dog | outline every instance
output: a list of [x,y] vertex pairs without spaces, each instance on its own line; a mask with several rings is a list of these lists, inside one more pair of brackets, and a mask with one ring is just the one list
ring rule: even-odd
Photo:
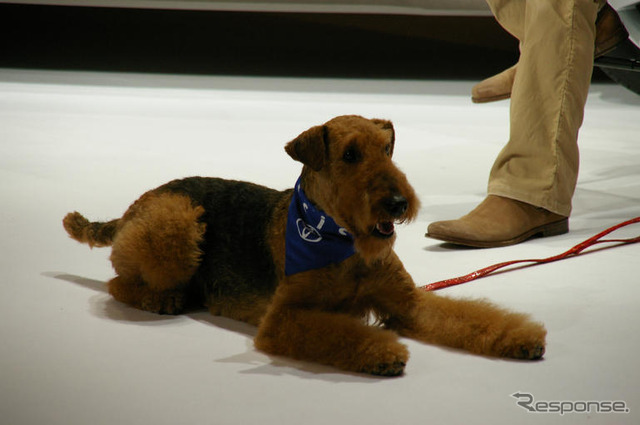
[[528,316],[503,309],[484,301],[451,299],[418,288],[394,251],[395,225],[415,218],[420,204],[405,175],[392,162],[396,135],[391,121],[343,115],[305,131],[285,146],[286,154],[304,165],[294,189],[279,191],[247,182],[200,177],[175,180],[142,195],[120,218],[106,222],[90,222],[77,212],[67,214],[62,224],[72,238],[92,246],[112,246],[111,260],[117,276],[108,282],[109,293],[117,300],[139,309],[164,314],[178,314],[190,308],[205,307],[212,313],[256,325],[255,347],[266,353],[329,365],[347,371],[384,376],[403,375],[410,353],[398,337],[406,337],[486,356],[536,360],[544,355],[546,330],[542,324],[530,320]]

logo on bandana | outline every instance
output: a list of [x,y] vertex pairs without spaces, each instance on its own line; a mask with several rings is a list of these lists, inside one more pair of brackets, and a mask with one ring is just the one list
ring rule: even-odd
[[322,239],[320,232],[310,225],[306,223],[300,218],[296,220],[297,229],[300,237],[307,242],[313,243],[320,242]]
[[337,225],[333,219],[322,211],[317,209],[307,198],[300,186],[300,179],[296,183],[291,203],[289,207],[286,234],[285,274],[290,275],[309,270],[321,268],[328,265],[341,262],[355,253],[352,236],[343,228]]

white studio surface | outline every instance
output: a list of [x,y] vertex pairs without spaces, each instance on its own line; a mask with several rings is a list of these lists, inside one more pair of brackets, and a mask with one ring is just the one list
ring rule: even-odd
[[[418,285],[458,276],[497,262],[555,255],[614,224],[640,215],[640,97],[615,84],[592,85],[580,138],[581,172],[568,234],[495,250],[452,249],[423,236],[430,221],[461,217],[484,198],[489,168],[508,136],[508,101],[476,106],[469,101],[470,82],[296,79],[172,76],[40,71],[0,70],[0,316],[0,416],[6,425],[219,424],[469,424],[560,423],[631,424],[640,422],[640,307],[640,244],[607,249],[564,261],[502,273],[440,292],[453,297],[482,297],[516,310],[530,313],[548,327],[547,353],[543,361],[525,362],[489,359],[406,340],[412,355],[403,378],[385,379],[346,373],[330,368],[257,353],[252,344],[253,327],[201,312],[173,317],[144,313],[111,300],[104,283],[113,276],[107,248],[90,249],[68,238],[61,225],[62,216],[75,209],[94,221],[119,217],[140,194],[178,176],[204,175],[247,180],[281,189],[293,186],[301,167],[284,153],[283,145],[306,129],[341,114],[392,119],[396,130],[395,162],[405,171],[423,202],[418,221],[398,228],[396,250]],[[528,413],[511,394],[528,393],[540,401],[624,401],[629,413]],[[616,237],[640,235],[640,224],[617,231]]]

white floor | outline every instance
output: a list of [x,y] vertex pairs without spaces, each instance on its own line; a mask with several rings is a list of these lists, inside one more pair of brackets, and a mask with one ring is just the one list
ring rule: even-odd
[[[640,244],[602,250],[565,261],[507,272],[443,291],[452,297],[483,297],[532,315],[546,324],[549,343],[544,361],[530,363],[482,358],[406,340],[412,355],[403,378],[379,379],[264,355],[252,348],[253,327],[201,313],[168,318],[137,311],[112,300],[103,285],[112,275],[107,249],[90,249],[69,239],[60,225],[63,214],[76,209],[92,219],[116,218],[143,192],[173,178],[191,175],[210,175],[249,180],[279,188],[291,187],[301,168],[282,151],[285,143],[307,128],[344,113],[392,119],[397,130],[396,161],[419,192],[423,207],[418,221],[400,229],[396,249],[419,285],[463,274],[500,261],[555,255],[611,225],[640,215],[640,97],[616,85],[592,86],[580,139],[582,167],[569,234],[493,250],[453,249],[423,237],[428,222],[462,216],[484,197],[488,171],[508,132],[508,102],[473,106],[468,97],[472,82],[315,80],[165,76],[0,70],[0,332],[0,416],[4,424],[112,425],[117,424],[417,424],[640,423]],[[517,404],[516,392],[532,394],[536,401],[563,402],[564,409],[584,410],[584,401],[620,401],[628,413],[598,413],[593,403],[589,413],[531,413]],[[640,235],[640,224],[616,232],[619,237]]]

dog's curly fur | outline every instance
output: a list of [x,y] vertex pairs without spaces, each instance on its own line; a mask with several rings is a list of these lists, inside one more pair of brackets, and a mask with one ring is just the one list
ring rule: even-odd
[[[286,220],[293,190],[278,191],[246,182],[198,177],[175,180],[141,196],[120,219],[93,224],[76,212],[68,214],[62,222],[70,237],[93,246],[112,246],[111,260],[117,276],[108,283],[110,293],[118,300],[143,310],[175,315],[190,307],[207,306],[212,314],[225,316],[259,326],[254,345],[263,352],[331,365],[345,370],[390,376],[402,374],[409,356],[406,346],[400,343],[397,336],[411,337],[422,341],[466,350],[482,355],[538,360],[544,353],[546,330],[523,314],[509,312],[483,301],[455,300],[418,289],[391,247],[395,239],[392,223],[414,219],[420,205],[404,174],[391,161],[396,136],[390,121],[344,115],[308,130],[286,145],[285,150],[292,158],[304,164],[300,182],[309,200],[353,235],[356,253],[340,263],[287,276],[284,272]],[[372,313],[378,319],[375,326],[366,322]]]

